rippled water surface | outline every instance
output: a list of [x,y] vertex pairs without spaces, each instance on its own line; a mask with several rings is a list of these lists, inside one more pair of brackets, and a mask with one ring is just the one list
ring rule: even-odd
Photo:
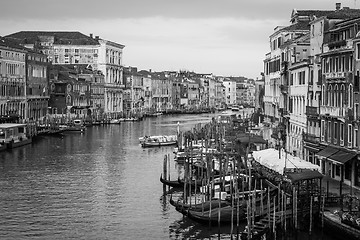
[[[163,116],[138,122],[128,122],[118,125],[96,126],[87,128],[85,134],[71,133],[61,136],[49,136],[39,138],[30,145],[0,153],[0,239],[199,239],[212,237],[217,238],[218,231],[184,218],[168,203],[170,194],[163,196],[163,187],[159,180],[162,171],[164,155],[169,154],[173,158],[172,147],[168,147],[144,149],[140,147],[138,137],[146,135],[175,134],[178,121],[182,130],[190,130],[197,123],[208,123],[214,115],[204,114],[205,115]],[[171,160],[171,177],[176,178],[182,169]],[[221,228],[221,239],[229,239],[230,227]],[[173,196],[176,197],[181,193],[173,192]]]

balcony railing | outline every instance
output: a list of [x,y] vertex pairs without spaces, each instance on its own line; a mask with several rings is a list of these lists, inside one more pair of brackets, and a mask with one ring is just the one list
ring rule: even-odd
[[311,142],[315,143],[319,143],[320,141],[320,137],[313,134],[305,133],[303,133],[303,141]]
[[288,85],[285,85],[281,84],[280,87],[280,89],[283,94],[287,94],[288,93],[288,89],[289,89]]
[[319,116],[319,108],[317,107],[310,106],[306,106],[306,113],[304,113],[308,116]]
[[344,46],[346,46],[347,43],[346,40],[341,40],[337,41],[333,41],[328,43],[328,47],[331,48],[336,48]]
[[329,73],[325,73],[324,76],[325,74],[325,78],[326,80],[337,79],[345,79],[346,75],[346,73],[344,72],[331,72]]
[[323,115],[327,115],[335,117],[345,117],[346,115],[346,108],[335,107],[327,106],[321,106],[320,109],[320,114]]

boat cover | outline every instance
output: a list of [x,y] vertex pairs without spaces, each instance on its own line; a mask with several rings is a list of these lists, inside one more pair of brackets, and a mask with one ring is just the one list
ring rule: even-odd
[[286,161],[286,171],[293,171],[306,169],[315,170],[319,171],[321,167],[310,162],[303,160],[298,157],[293,156],[289,154],[286,155],[282,149],[280,152],[280,159],[279,156],[279,150],[272,148],[263,150],[257,151],[253,151],[252,154],[253,159],[262,165],[279,173],[282,174],[284,173],[285,163]]

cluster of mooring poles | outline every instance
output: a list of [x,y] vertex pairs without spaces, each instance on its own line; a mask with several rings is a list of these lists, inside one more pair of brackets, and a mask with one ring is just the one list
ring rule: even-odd
[[[163,166],[163,173],[160,179],[164,186],[164,193],[167,186],[182,191],[182,196],[175,200],[170,196],[170,203],[181,213],[186,217],[213,228],[217,227],[219,240],[221,236],[221,226],[230,225],[230,239],[275,239],[281,235],[287,235],[296,233],[301,223],[308,218],[308,229],[311,234],[313,227],[313,216],[320,211],[320,191],[316,191],[315,183],[322,178],[298,178],[294,179],[275,173],[269,169],[254,162],[251,156],[254,146],[253,136],[249,132],[249,121],[237,119],[231,116],[225,118],[221,116],[217,119],[213,118],[211,122],[204,125],[199,124],[191,131],[180,133],[178,139],[179,143],[175,153],[175,161],[183,167],[183,174],[176,180],[170,180],[170,162],[174,160],[165,154]],[[248,136],[240,141],[238,135]]]

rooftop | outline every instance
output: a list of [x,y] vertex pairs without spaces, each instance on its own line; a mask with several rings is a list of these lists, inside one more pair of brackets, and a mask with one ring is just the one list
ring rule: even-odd
[[5,36],[7,39],[12,39],[20,44],[34,44],[37,42],[41,41],[41,37],[52,37],[53,44],[74,45],[98,45],[99,41],[86,35],[76,31],[72,32],[52,31],[21,31]]

